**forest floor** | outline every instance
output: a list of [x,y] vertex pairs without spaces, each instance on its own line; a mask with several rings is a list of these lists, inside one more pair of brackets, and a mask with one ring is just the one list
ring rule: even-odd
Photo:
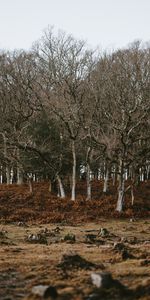
[[77,197],[76,201],[71,201],[68,193],[66,198],[62,200],[56,196],[56,194],[49,192],[49,182],[34,183],[33,188],[33,194],[30,193],[28,185],[26,184],[19,186],[13,184],[8,186],[4,184],[0,185],[0,220],[6,222],[11,222],[22,221],[27,222],[50,223],[48,222],[57,223],[63,222],[69,225],[75,224],[75,222],[83,222],[98,221],[101,216],[112,218],[125,217],[129,218],[132,217],[139,218],[150,217],[150,181],[141,183],[138,188],[134,191],[134,204],[132,207],[131,198],[131,192],[128,190],[125,197],[125,203],[124,210],[121,214],[116,212],[117,196],[117,187],[110,184],[108,193],[104,194],[103,191],[103,182],[99,181],[92,182],[92,201],[86,201],[86,182],[81,181],[77,183],[77,189],[76,193]]
[[[150,226],[149,217],[150,183],[142,184],[135,194],[135,203],[133,208],[131,205],[129,192],[126,197],[126,204],[124,213],[120,215],[115,213],[116,201],[116,196],[112,186],[108,195],[103,195],[98,188],[100,183],[93,183],[93,200],[86,202],[84,198],[84,190],[83,186],[78,185],[78,199],[74,203],[67,198],[62,201],[48,192],[48,183],[35,184],[33,194],[29,193],[27,184],[21,187],[1,185],[0,190],[0,300],[18,300],[22,299],[31,300],[49,299],[68,300],[131,299],[137,299],[146,300],[150,299]],[[100,287],[95,286],[92,281],[95,275],[103,279],[107,274],[108,279],[101,283]],[[109,278],[108,272],[112,275],[113,280]],[[48,290],[47,286],[52,286]]]

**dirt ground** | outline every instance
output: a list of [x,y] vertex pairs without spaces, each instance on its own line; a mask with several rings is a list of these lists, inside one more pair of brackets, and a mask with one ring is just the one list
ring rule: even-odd
[[[125,220],[109,220],[101,219],[98,223],[78,224],[75,226],[65,226],[60,224],[54,225],[50,224],[36,225],[28,225],[24,223],[1,225],[0,252],[0,299],[42,299],[31,295],[32,288],[37,285],[48,285],[56,287],[60,299],[121,299],[149,299],[150,291],[150,224],[148,220],[140,220],[132,222]],[[93,293],[99,293],[98,289],[92,284],[91,277],[91,273],[110,272],[114,279],[118,280],[127,287],[130,293],[120,296],[120,291],[112,289],[104,290],[103,295],[98,298],[89,298]],[[35,240],[30,237],[37,236],[39,233],[39,240]],[[105,235],[102,234],[102,229],[107,229]],[[81,261],[75,258],[80,257]]]
[[[116,196],[112,188],[109,194],[105,195],[93,189],[94,195],[94,199],[87,203],[83,197],[84,193],[80,187],[80,194],[76,203],[73,203],[66,198],[62,201],[55,196],[48,193],[47,183],[40,185],[35,185],[33,195],[29,194],[27,186],[18,187],[13,185],[8,187],[1,185],[0,190],[0,300],[15,300],[19,299],[34,300],[47,299],[68,300],[72,300],[125,299],[139,299],[143,300],[150,299],[150,230],[149,211],[150,189],[149,183],[140,187],[137,193],[134,207],[131,206],[129,193],[126,198],[126,208],[122,215],[115,214]],[[105,274],[110,273],[113,279],[107,286],[97,287],[93,284],[91,275],[94,274]],[[56,293],[52,291],[48,295],[35,293],[34,287],[39,286],[50,286],[55,289]]]

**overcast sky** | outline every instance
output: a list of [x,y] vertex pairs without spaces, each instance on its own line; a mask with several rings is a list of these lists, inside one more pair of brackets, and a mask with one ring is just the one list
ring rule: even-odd
[[138,39],[142,40],[143,42],[150,41],[150,0],[0,0],[0,48],[10,50],[22,48],[23,49],[29,49],[32,45],[32,43],[41,37],[45,28],[52,24],[56,30],[61,29],[77,38],[81,38],[87,40],[88,44],[94,48],[98,46],[103,49],[114,49],[123,47]]

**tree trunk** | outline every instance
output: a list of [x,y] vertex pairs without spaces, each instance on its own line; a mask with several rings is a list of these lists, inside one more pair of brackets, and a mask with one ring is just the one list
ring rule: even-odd
[[117,181],[117,171],[116,166],[113,166],[112,173],[112,182],[113,186],[115,186]]
[[120,161],[119,172],[118,177],[119,181],[118,194],[117,206],[116,210],[119,212],[121,212],[123,209],[124,202],[125,186],[124,171],[123,161],[121,159]]
[[[6,183],[9,184],[10,184],[10,170],[11,172],[10,167],[7,163],[6,168]],[[6,133],[2,134],[4,142],[4,157],[7,158],[7,139],[5,135],[5,134]]]
[[48,189],[50,193],[52,192],[52,188],[51,179],[49,182],[49,189]]
[[115,186],[117,181],[117,179],[116,170],[115,173],[113,177],[113,186]]
[[134,204],[134,193],[133,184],[131,187],[131,201],[133,207]]
[[108,187],[109,173],[109,169],[107,165],[106,166],[106,171],[105,175],[104,182],[103,192],[106,193],[108,192]]
[[86,200],[91,200],[91,186],[90,171],[90,166],[87,162],[87,176],[86,174],[87,178],[87,196]]
[[7,182],[6,175],[6,167],[3,166],[2,171],[2,183],[6,183]]
[[22,167],[21,167],[19,162],[20,160],[20,156],[19,149],[17,149],[17,184],[19,185],[23,184],[23,172]]
[[146,180],[149,180],[150,178],[150,165],[146,166]]
[[19,185],[23,184],[23,173],[20,167],[18,165],[17,170],[17,184]]
[[9,165],[7,165],[6,168],[6,175],[7,185],[11,184],[10,183],[11,176],[10,175],[10,170],[11,172]]
[[117,208],[115,209],[119,212],[121,212],[123,210],[124,198],[124,191],[125,193],[124,186],[124,179],[120,181],[123,181],[119,184],[118,193]]
[[63,198],[61,199],[65,198],[65,193],[61,179],[58,174],[57,177],[57,178],[60,195],[60,198]]
[[75,146],[75,142],[73,139],[72,144],[72,148],[73,162],[72,177],[72,187],[71,196],[71,200],[75,201],[75,196],[76,180],[76,155]]
[[33,192],[33,181],[32,176],[31,179],[30,177],[28,181],[29,185],[29,189],[31,195]]
[[0,184],[2,184],[3,180],[2,169],[3,167],[1,165],[0,170]]

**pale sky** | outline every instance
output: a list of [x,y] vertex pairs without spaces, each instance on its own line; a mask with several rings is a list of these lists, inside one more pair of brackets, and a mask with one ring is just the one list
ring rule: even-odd
[[86,40],[89,45],[94,48],[98,46],[103,49],[112,49],[121,48],[138,39],[142,40],[144,42],[150,41],[150,0],[0,0],[0,49],[6,49],[10,50],[17,49],[24,49],[28,50],[36,40],[42,36],[43,32],[49,25],[54,27],[56,31],[60,29],[77,38]]

